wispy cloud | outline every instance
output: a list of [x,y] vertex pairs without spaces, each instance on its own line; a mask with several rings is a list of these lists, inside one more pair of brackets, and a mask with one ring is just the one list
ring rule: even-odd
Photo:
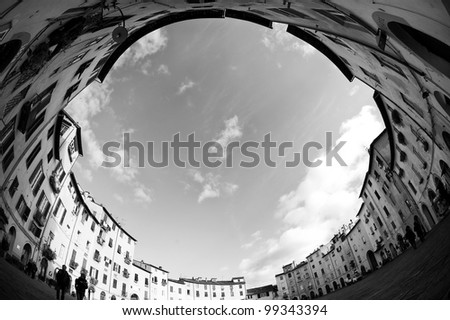
[[134,194],[136,201],[146,203],[151,203],[152,201],[152,190],[144,185],[142,184],[138,184],[134,189]]
[[242,137],[242,129],[240,125],[239,124],[239,119],[237,115],[236,115],[231,118],[224,121],[225,125],[225,129],[223,129],[215,140],[224,147],[226,147],[230,141],[232,141],[238,139]]
[[220,174],[214,175],[213,173],[209,173],[202,175],[199,170],[192,169],[189,170],[189,174],[193,180],[202,186],[202,190],[198,197],[198,202],[201,203],[207,199],[216,198],[220,197],[222,195],[226,195],[228,196],[233,194],[239,189],[238,185],[228,182],[222,182]]
[[119,202],[122,203],[124,203],[124,198],[120,195],[116,193],[112,196]]
[[[358,115],[341,124],[339,141],[348,141],[340,151],[340,155],[349,166],[344,167],[340,166],[310,168],[295,189],[279,198],[278,207],[273,217],[281,222],[284,230],[280,236],[261,241],[258,246],[254,246],[254,253],[241,261],[240,268],[243,273],[248,275],[249,280],[256,285],[263,284],[264,279],[279,272],[282,265],[290,261],[303,259],[315,248],[328,241],[341,224],[348,222],[355,215],[360,204],[358,196],[363,178],[368,166],[368,155],[365,149],[382,130],[383,126],[375,115],[377,111],[373,106],[365,106]],[[319,159],[325,160],[325,154],[321,154]]]
[[349,94],[349,96],[354,96],[360,89],[361,88],[360,85],[355,85],[350,89]]
[[262,36],[262,40],[263,45],[273,51],[277,49],[281,49],[287,51],[295,51],[301,53],[302,57],[307,57],[312,55],[316,53],[316,49],[307,43],[298,39],[290,34],[286,32],[286,25],[277,23],[273,23],[273,29],[264,29]]
[[186,80],[182,82],[179,88],[178,87],[177,95],[181,95],[182,94],[187,90],[193,88],[196,84],[195,82],[188,78],[186,78]]
[[170,72],[168,66],[164,64],[161,64],[158,68],[157,70],[158,74],[169,75],[170,75]]
[[255,232],[251,235],[251,239],[250,241],[246,243],[241,246],[244,249],[249,249],[253,247],[256,243],[262,239],[261,234],[263,233],[259,230]]
[[[159,29],[145,36],[140,39],[124,52],[114,65],[113,70],[119,69],[124,66],[130,66],[145,63],[147,63],[147,67],[151,66],[148,61],[150,57],[159,51],[163,50],[167,46],[168,38],[166,33],[163,29]],[[143,69],[147,72],[149,70]]]

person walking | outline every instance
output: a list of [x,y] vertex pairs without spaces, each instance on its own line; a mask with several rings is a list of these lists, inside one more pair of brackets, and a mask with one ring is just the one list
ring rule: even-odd
[[414,249],[416,249],[416,240],[415,242],[416,237],[415,233],[412,230],[410,226],[407,226],[406,229],[405,237],[409,242]]
[[77,300],[83,300],[85,295],[85,292],[88,287],[88,284],[86,279],[86,275],[83,273],[81,273],[80,277],[75,280],[75,284],[76,294]]
[[59,300],[64,300],[65,298],[65,294],[67,290],[70,286],[70,277],[67,271],[66,270],[66,265],[63,265],[61,269],[57,272],[56,277],[56,299]]
[[420,240],[423,244],[425,237],[425,233],[426,233],[424,228],[417,215],[415,215],[414,218],[414,231],[420,239]]

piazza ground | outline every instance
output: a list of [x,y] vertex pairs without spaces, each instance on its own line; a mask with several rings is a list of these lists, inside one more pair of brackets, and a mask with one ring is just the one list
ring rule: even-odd
[[[357,283],[320,298],[322,299],[450,299],[450,231],[450,220],[448,213],[446,218],[429,233],[424,243],[419,242],[417,250],[410,248],[403,254],[377,271],[370,274]],[[55,290],[39,280],[32,279],[16,268],[8,263],[4,258],[0,258],[0,299],[42,299],[46,300],[55,299]],[[67,299],[74,299],[68,296]]]

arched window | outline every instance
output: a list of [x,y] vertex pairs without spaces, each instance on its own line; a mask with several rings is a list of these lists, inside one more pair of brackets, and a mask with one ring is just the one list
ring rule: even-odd
[[395,124],[401,125],[402,123],[402,119],[399,112],[397,110],[393,110],[391,114],[392,114],[392,119]]
[[22,41],[17,39],[6,42],[6,43],[0,45],[0,73],[4,71],[15,57],[16,55],[19,51],[22,45]]
[[394,36],[418,56],[448,77],[450,77],[450,55],[447,53],[450,52],[450,47],[443,42],[423,32],[405,24],[397,22],[389,22],[388,27]]
[[398,138],[399,143],[403,144],[401,145],[406,145],[406,139],[403,133],[402,132],[398,132],[397,136]]
[[435,91],[434,94],[435,97],[438,102],[450,117],[450,98],[446,95],[438,91]]
[[444,131],[442,135],[445,143],[448,149],[450,150],[450,134],[448,132]]

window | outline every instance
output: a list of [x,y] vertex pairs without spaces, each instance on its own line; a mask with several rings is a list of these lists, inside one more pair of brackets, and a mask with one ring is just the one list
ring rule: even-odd
[[198,290],[196,292],[196,297],[200,297],[200,294]]
[[105,273],[103,276],[103,284],[107,284],[107,276]]
[[91,227],[91,231],[95,232],[95,221],[92,221]]
[[325,274],[325,272],[323,268],[321,270],[322,275],[323,274]]
[[341,260],[344,261],[345,261],[344,256],[341,256]]
[[44,218],[46,217],[48,212],[50,208],[50,204],[47,197],[46,196],[44,191],[42,191],[40,196],[36,205],[37,210],[41,213]]
[[360,66],[361,71],[368,77],[374,81],[378,84],[380,84],[379,78],[373,73],[372,73],[361,67]]
[[372,186],[372,184],[371,180],[368,180],[368,185],[371,186]]
[[69,158],[71,162],[75,160],[74,154],[75,154],[77,150],[75,140],[76,142],[76,136],[71,142],[68,147],[68,150]]
[[54,131],[54,126],[51,126],[47,132],[47,139],[51,139],[49,138],[53,135]]
[[417,191],[413,184],[412,185],[411,181],[408,181],[408,185],[415,195],[417,192]]
[[317,278],[318,278],[318,276],[317,272],[314,272],[314,277]]
[[180,288],[178,288],[178,294],[182,294],[182,289]]
[[400,93],[401,97],[404,102],[419,115],[422,117],[424,116],[424,114],[422,110],[414,103],[410,100],[401,92]]
[[377,221],[381,228],[383,225],[383,224],[380,218],[381,217],[377,217]]
[[62,206],[63,207],[64,207],[60,198],[57,203],[56,208],[54,210],[53,214],[56,218],[58,216]]
[[381,197],[377,191],[375,191],[375,195],[379,201],[381,198]]
[[61,226],[63,225],[66,214],[66,212],[67,212],[65,208],[63,208],[64,210],[63,209],[62,213],[59,223]]
[[173,286],[170,286],[169,292],[170,291],[172,294],[173,292]]
[[396,223],[395,225],[394,221],[392,221],[391,224],[394,230],[398,229],[397,228]]
[[137,273],[135,273],[134,281],[137,282],[139,281],[139,278]]
[[117,280],[115,279],[113,279],[113,286],[112,284],[113,288],[117,288]]
[[63,100],[65,101],[66,100],[70,100],[73,93],[77,90],[80,83],[80,81],[78,81],[78,82],[71,86],[66,92]]
[[118,245],[117,252],[119,254],[121,254],[121,247],[122,246]]
[[13,198],[17,190],[19,185],[18,179],[16,176],[13,181],[8,190],[10,197]]
[[14,131],[15,127],[15,118],[16,120],[15,116],[12,120],[11,119],[1,131],[0,129],[0,154],[2,154],[7,151],[14,141],[15,139]]
[[113,246],[113,240],[111,237],[109,240],[108,246],[112,248]]
[[372,210],[375,210],[375,208],[373,204],[372,203],[371,201],[369,204],[369,205]]
[[41,149],[41,142],[39,142],[34,148],[26,159],[26,168],[28,169],[36,158],[36,157],[39,153]]
[[42,166],[42,159],[37,165],[29,179],[29,180],[33,195],[36,196],[45,178]]
[[53,149],[52,149],[48,152],[47,157],[47,163],[50,163],[53,158]]
[[144,282],[146,287],[148,287],[149,283],[149,279],[147,278],[146,277]]
[[373,53],[371,54],[377,59],[381,66],[386,67],[390,69],[405,78],[407,77],[399,66],[393,63],[381,56],[380,56]]
[[26,222],[28,219],[30,213],[30,209],[27,205],[23,196],[21,195],[18,202],[17,201],[16,208],[17,212],[22,219]]
[[385,205],[383,208],[383,209],[386,214],[387,217],[391,216],[390,215],[390,213],[386,207]]

